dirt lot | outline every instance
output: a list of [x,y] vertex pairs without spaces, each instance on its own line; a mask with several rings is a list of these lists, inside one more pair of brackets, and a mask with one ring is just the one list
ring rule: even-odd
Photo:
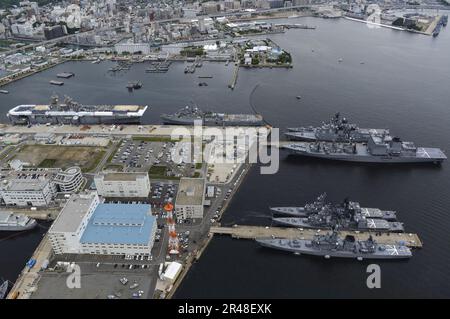
[[84,172],[89,171],[94,169],[105,154],[105,148],[99,147],[75,146],[45,145],[26,145],[16,154],[15,158],[27,163],[34,167],[60,168],[64,169],[74,165],[79,166]]

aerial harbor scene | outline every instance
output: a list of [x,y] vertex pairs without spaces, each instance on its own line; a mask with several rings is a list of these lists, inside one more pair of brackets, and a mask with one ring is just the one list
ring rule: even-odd
[[[207,1],[145,0],[78,0],[30,1],[0,0],[0,299],[229,299],[450,298],[450,175],[447,158],[450,153],[450,59],[450,33],[447,25],[450,1],[362,0],[337,1],[317,0],[229,0]],[[369,282],[370,268],[380,272],[371,286]]]

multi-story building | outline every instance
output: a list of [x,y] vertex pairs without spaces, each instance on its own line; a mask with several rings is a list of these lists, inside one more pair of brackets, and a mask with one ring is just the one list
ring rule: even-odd
[[22,169],[19,166],[17,171],[10,171],[7,175],[3,176],[0,186],[0,201],[4,204],[10,206],[33,206],[40,207],[50,205],[58,192],[65,193],[72,193],[79,190],[84,181],[80,167],[71,167],[64,171],[60,169],[56,168]]
[[98,194],[104,197],[139,197],[143,198],[148,196],[150,192],[150,181],[148,173],[103,173],[94,177],[94,179]]
[[75,254],[80,252],[80,239],[92,215],[99,204],[99,196],[94,192],[86,194],[78,194],[72,195],[52,225],[48,232],[50,241],[55,254]]
[[179,185],[175,203],[175,212],[177,219],[183,220],[184,219],[192,219],[203,218],[204,208],[205,189],[206,185],[204,178],[181,178]]
[[151,213],[151,206],[144,204],[100,204],[95,210],[80,240],[80,253],[85,254],[110,255],[138,255],[149,256],[154,243],[157,226],[156,218]]
[[64,171],[57,173],[53,180],[54,183],[57,187],[59,192],[66,193],[71,193],[75,192],[80,189],[80,188],[83,183],[83,178],[82,173],[80,168],[75,166],[69,168]]
[[49,205],[55,196],[57,192],[56,186],[52,183],[52,173],[44,170],[28,171],[14,172],[10,175],[4,177],[0,186],[0,197],[5,205],[12,206],[35,206],[40,207]]
[[137,53],[144,54],[150,54],[150,45],[147,43],[132,43],[127,42],[123,43],[119,43],[115,45],[115,51],[119,54],[125,54],[123,53],[133,54]]
[[157,226],[156,218],[151,213],[151,206],[143,204],[109,204],[101,203],[97,194],[93,193],[72,195],[49,230],[49,238],[55,254],[87,254],[110,255],[139,255],[146,256],[150,255],[154,243]]

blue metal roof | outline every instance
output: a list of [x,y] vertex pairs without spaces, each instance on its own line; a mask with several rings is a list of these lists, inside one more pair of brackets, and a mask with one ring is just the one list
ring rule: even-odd
[[151,215],[151,206],[144,204],[99,204],[95,210],[80,240],[82,244],[92,243],[101,244],[147,244],[151,235],[152,230],[157,219]]

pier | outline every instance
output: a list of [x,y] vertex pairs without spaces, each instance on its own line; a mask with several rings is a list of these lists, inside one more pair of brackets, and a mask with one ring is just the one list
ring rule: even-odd
[[229,83],[229,88],[233,90],[237,82],[238,75],[239,69],[239,64],[236,64],[234,70],[232,79],[230,85]]
[[46,235],[37,248],[31,258],[36,259],[36,264],[31,268],[25,266],[7,297],[7,299],[27,299],[30,297],[31,293],[35,291],[37,282],[38,282],[40,276],[39,272],[46,262],[50,259],[52,252],[52,247],[47,235]]
[[[320,232],[326,233],[328,230],[304,229],[294,228],[253,226],[236,225],[232,227],[228,227],[212,226],[210,230],[211,234],[229,235],[233,238],[242,239],[273,238],[304,239],[309,240],[313,239],[314,235]],[[345,231],[339,231],[339,236],[344,237],[347,235],[352,235],[358,240],[367,240],[371,234],[379,244],[392,245],[402,243],[411,248],[422,248],[422,243],[418,235],[413,233],[395,233],[377,232]]]

